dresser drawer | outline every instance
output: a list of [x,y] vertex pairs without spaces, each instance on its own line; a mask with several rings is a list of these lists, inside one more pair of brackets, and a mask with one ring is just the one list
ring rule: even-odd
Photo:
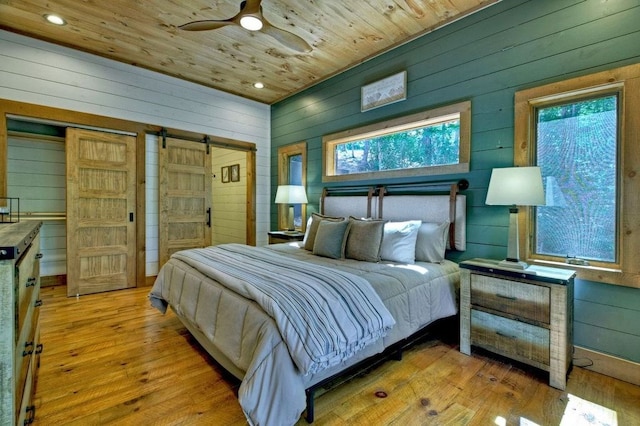
[[549,333],[548,329],[517,321],[480,311],[471,310],[471,343],[497,353],[519,360],[530,360],[541,365],[549,366]]
[[25,324],[25,328],[16,346],[15,360],[16,376],[16,403],[20,403],[21,399],[20,397],[23,393],[27,382],[26,377],[31,368],[35,354],[40,352],[41,348],[39,340],[39,313],[40,309],[36,307],[32,312],[32,321]]
[[516,315],[520,318],[550,324],[550,291],[548,287],[522,283],[518,283],[484,275],[474,274],[471,277],[471,305],[485,307],[500,312]]
[[39,291],[39,258],[40,249],[39,238],[34,238],[33,242],[17,264],[17,296],[18,305],[16,321],[17,331],[19,335],[28,312],[29,306],[34,298],[34,290]]
[[25,378],[25,385],[22,393],[16,395],[16,401],[20,402],[16,410],[15,418],[18,420],[16,425],[28,425],[34,422],[35,416],[35,406],[32,402],[35,389],[36,372],[34,370],[32,362],[29,366],[27,374]]

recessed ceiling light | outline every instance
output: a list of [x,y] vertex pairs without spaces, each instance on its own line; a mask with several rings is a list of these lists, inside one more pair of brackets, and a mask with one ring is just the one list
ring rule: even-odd
[[244,28],[251,31],[256,31],[261,29],[263,25],[262,21],[258,18],[254,16],[248,15],[244,16],[240,19],[240,25]]
[[261,82],[256,82],[255,84],[254,82],[254,87],[258,89],[260,89],[264,88],[264,84]]
[[48,22],[57,25],[66,25],[66,21],[64,19],[57,15],[51,14],[47,14],[43,16]]

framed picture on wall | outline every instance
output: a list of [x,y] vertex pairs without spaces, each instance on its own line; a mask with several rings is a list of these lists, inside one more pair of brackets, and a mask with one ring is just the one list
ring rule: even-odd
[[407,72],[403,71],[375,82],[361,87],[361,112],[363,112],[392,103],[401,101],[406,99]]
[[223,166],[225,167],[221,167],[222,183],[226,183],[230,182],[230,167],[228,166]]
[[238,182],[240,179],[240,173],[239,164],[235,164],[230,166],[230,181],[233,182]]

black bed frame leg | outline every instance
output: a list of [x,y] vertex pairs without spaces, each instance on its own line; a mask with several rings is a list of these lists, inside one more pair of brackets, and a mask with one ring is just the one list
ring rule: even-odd
[[396,351],[395,352],[393,356],[393,359],[397,361],[401,361],[403,357],[403,352],[402,348],[400,348]]
[[304,392],[306,392],[306,413],[305,417],[306,421],[310,424],[314,422],[314,390],[310,389],[308,389]]

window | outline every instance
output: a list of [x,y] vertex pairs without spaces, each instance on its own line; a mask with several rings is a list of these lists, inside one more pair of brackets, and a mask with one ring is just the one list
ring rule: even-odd
[[593,98],[583,99],[553,106],[540,106],[535,108],[536,128],[536,164],[541,167],[546,197],[546,206],[536,208],[534,240],[534,254],[556,257],[575,257],[592,262],[617,263],[618,256],[617,224],[619,220],[617,212],[618,187],[617,183],[618,169],[617,155],[619,122],[618,92]]
[[637,142],[637,116],[640,112],[640,65],[628,67],[531,89],[516,93],[516,112],[514,161],[516,165],[537,165],[541,167],[547,205],[521,210],[521,252],[526,254],[527,261],[560,266],[571,263],[570,267],[577,270],[579,278],[602,282],[640,287],[640,264],[635,258],[640,247],[640,223],[637,219],[640,206],[640,186],[635,172],[640,166],[640,148]]
[[330,135],[323,137],[325,167],[324,165],[323,181],[361,180],[365,179],[452,173],[468,171],[470,140],[470,101],[428,111]]
[[[301,185],[306,187],[306,143],[303,142],[278,148],[278,184],[283,185],[287,184],[292,185]],[[298,204],[294,206],[294,226],[296,230],[304,231],[306,227],[306,205]],[[278,205],[278,229],[287,229],[288,206],[284,205]]]

